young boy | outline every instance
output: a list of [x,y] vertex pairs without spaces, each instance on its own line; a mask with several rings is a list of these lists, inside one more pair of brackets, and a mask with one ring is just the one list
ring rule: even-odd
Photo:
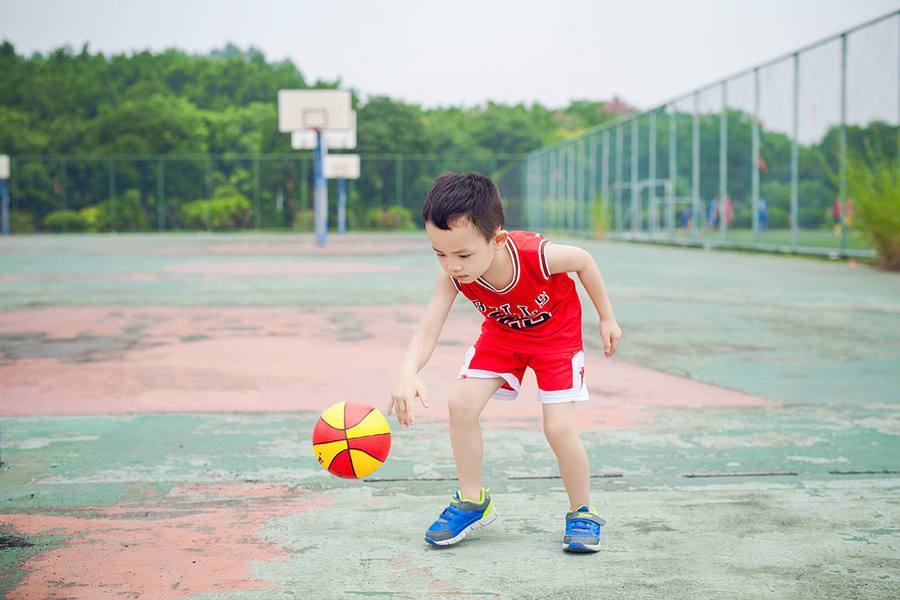
[[569,501],[563,549],[574,552],[594,552],[600,549],[600,529],[605,523],[589,502],[590,477],[587,456],[576,429],[575,403],[589,399],[584,378],[580,301],[569,273],[576,272],[598,312],[605,356],[614,355],[622,334],[613,314],[601,275],[591,255],[577,247],[552,244],[537,233],[503,230],[503,212],[498,188],[489,177],[478,174],[444,173],[435,180],[422,207],[426,230],[443,271],[437,277],[434,294],[419,327],[409,342],[388,408],[388,416],[393,409],[404,428],[414,424],[412,405],[416,395],[427,408],[427,394],[417,374],[429,360],[454,299],[461,291],[485,317],[480,337],[468,351],[449,403],[451,442],[460,485],[450,504],[424,534],[427,543],[443,546],[458,543],[472,528],[489,524],[495,519],[493,501],[481,481],[483,442],[478,418],[489,399],[515,400],[527,366],[535,372],[542,404],[544,433],[556,456]]

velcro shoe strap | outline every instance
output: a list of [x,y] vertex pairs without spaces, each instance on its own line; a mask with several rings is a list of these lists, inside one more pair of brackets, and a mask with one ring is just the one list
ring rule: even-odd
[[599,516],[591,513],[581,512],[574,512],[566,514],[566,521],[574,520],[575,519],[588,520],[593,522],[601,526],[605,526],[606,520]]

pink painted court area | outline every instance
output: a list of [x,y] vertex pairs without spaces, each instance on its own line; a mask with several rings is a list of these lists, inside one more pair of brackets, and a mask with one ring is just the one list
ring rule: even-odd
[[[420,306],[322,308],[312,312],[299,309],[222,308],[215,311],[193,307],[90,307],[21,308],[0,314],[0,331],[9,336],[37,336],[44,345],[72,343],[78,339],[98,341],[70,356],[28,356],[0,366],[0,375],[10,396],[0,409],[3,416],[229,411],[234,412],[320,411],[336,401],[366,402],[385,410],[398,360],[418,321]],[[629,428],[660,407],[773,407],[779,403],[617,360],[605,360],[595,352],[587,356],[588,389],[594,398],[579,408],[584,428]],[[447,420],[446,401],[468,344],[479,336],[480,321],[458,310],[447,324],[435,354],[422,374],[433,403],[431,409],[416,408],[423,419]],[[540,412],[533,375],[529,370],[522,396],[515,402],[491,402],[483,415],[501,427],[539,427]],[[345,339],[342,330],[364,326],[365,339]],[[136,339],[127,332],[138,322],[147,322]]]
[[542,434],[534,377],[529,371],[518,401],[489,403],[482,417],[485,447],[484,482],[492,491],[499,519],[458,545],[437,551],[421,538],[455,490],[455,470],[449,439],[446,402],[466,350],[479,334],[480,317],[466,299],[458,298],[423,378],[432,407],[415,406],[416,425],[404,430],[391,416],[392,450],[384,466],[363,481],[340,480],[319,468],[309,440],[319,412],[338,401],[366,402],[384,411],[400,358],[427,301],[437,264],[423,234],[334,236],[320,249],[306,236],[256,234],[14,237],[0,242],[0,594],[10,599],[181,598],[203,599],[336,598],[894,598],[900,586],[897,492],[900,416],[894,396],[900,313],[891,302],[900,292],[896,277],[839,263],[580,240],[600,264],[626,338],[614,359],[601,359],[596,320],[585,301],[586,374],[591,399],[577,406],[579,427],[591,464],[593,502],[608,522],[599,554],[573,557],[560,551],[567,501],[555,458]]

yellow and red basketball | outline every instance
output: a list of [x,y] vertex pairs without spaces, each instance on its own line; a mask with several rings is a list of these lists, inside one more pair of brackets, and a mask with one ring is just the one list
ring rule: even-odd
[[379,468],[386,460],[390,450],[391,438],[390,430],[387,420],[377,409],[361,403],[349,402],[339,402],[325,410],[316,423],[312,438],[314,452],[320,464],[331,473],[341,478],[356,479],[365,477]]

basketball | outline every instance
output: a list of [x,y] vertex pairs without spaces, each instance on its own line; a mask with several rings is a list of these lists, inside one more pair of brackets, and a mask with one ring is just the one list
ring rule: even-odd
[[366,404],[351,402],[339,402],[326,409],[319,418],[315,426],[312,437],[313,449],[318,462],[329,472],[339,477],[349,479],[359,479],[371,474],[383,465],[390,451],[391,435],[387,420],[378,410]]

